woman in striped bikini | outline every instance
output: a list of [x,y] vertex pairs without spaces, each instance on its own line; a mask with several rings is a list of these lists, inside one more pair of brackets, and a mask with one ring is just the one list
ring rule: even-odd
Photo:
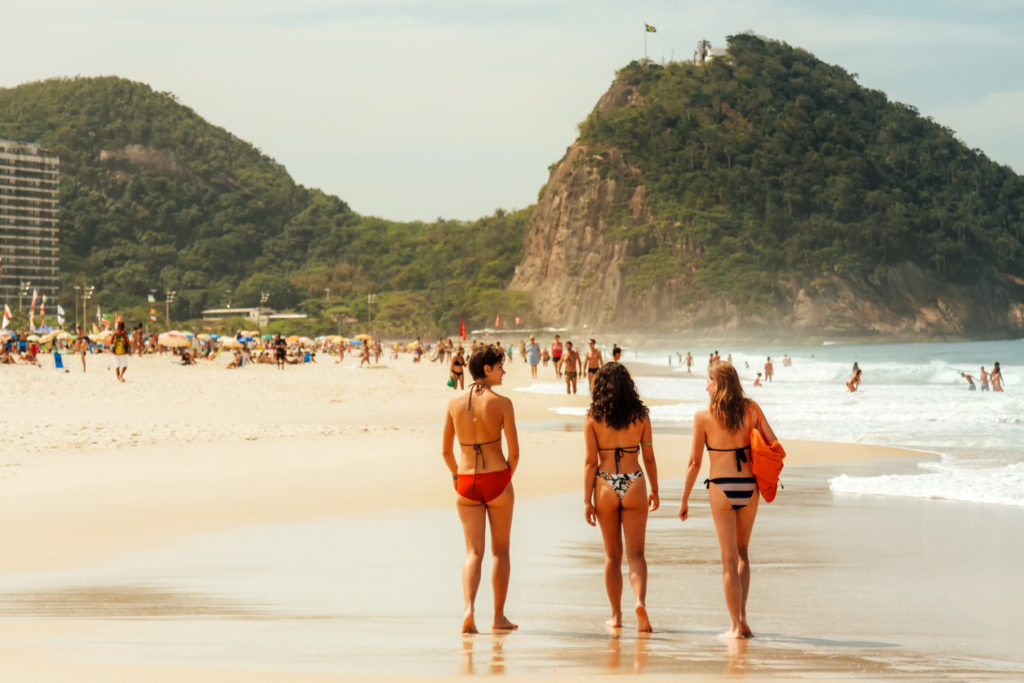
[[769,442],[776,439],[757,403],[744,397],[738,374],[730,363],[718,361],[710,366],[706,389],[710,398],[709,407],[695,413],[691,453],[678,515],[684,522],[688,517],[688,501],[701,468],[704,449],[709,451],[710,478],[704,481],[709,490],[709,502],[722,557],[725,601],[732,621],[730,630],[720,635],[733,638],[747,638],[753,635],[746,618],[746,606],[750,582],[748,547],[759,501],[756,481],[751,471],[749,438],[752,419]]
[[[644,553],[647,514],[659,508],[657,471],[652,442],[651,421],[626,367],[612,361],[599,369],[593,380],[592,402],[584,423],[586,450],[584,486],[585,519],[592,526],[599,523],[605,547],[605,584],[613,616],[605,624],[614,629],[622,627],[622,557],[625,552],[629,567],[629,578],[636,601],[635,610],[638,632],[652,631],[646,608],[647,567]],[[640,467],[641,455],[646,473]],[[645,479],[651,483],[649,494]]]

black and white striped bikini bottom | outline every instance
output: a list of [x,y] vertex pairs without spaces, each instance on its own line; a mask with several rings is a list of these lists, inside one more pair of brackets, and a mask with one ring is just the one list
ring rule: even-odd
[[731,503],[734,510],[740,509],[746,506],[750,501],[754,493],[757,489],[757,483],[755,477],[719,477],[711,479],[707,479],[703,482],[708,489],[711,483],[715,484],[728,498]]

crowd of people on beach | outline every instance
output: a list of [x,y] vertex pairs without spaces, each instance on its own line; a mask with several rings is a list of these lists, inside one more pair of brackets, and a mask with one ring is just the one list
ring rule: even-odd
[[[461,346],[453,348],[452,375],[460,380],[454,388],[464,390],[449,401],[445,414],[442,454],[456,491],[456,506],[465,537],[466,555],[463,570],[464,610],[462,633],[476,633],[476,601],[489,526],[492,558],[493,630],[500,631],[519,628],[504,614],[511,572],[510,542],[514,503],[513,478],[520,458],[512,401],[494,390],[502,384],[509,352],[499,344],[473,344],[468,362]],[[626,558],[638,632],[652,631],[646,600],[648,570],[645,555],[645,537],[648,515],[660,507],[658,474],[650,417],[627,368],[618,361],[621,351],[616,344],[611,361],[605,362],[592,338],[586,361],[573,360],[574,372],[587,367],[591,399],[584,423],[584,520],[601,530],[605,551],[605,588],[612,612],[606,626],[612,629],[622,628],[622,559]],[[748,547],[759,499],[758,484],[753,474],[750,435],[755,426],[768,442],[777,440],[757,402],[745,397],[734,365],[711,356],[707,380],[708,406],[696,412],[689,463],[677,515],[684,523],[690,516],[689,500],[707,450],[710,459],[709,500],[722,558],[724,595],[731,622],[726,638],[747,638],[753,635],[746,613],[750,582]],[[564,364],[571,349],[569,341],[564,348],[556,335],[558,359]],[[527,348],[527,363],[539,357],[533,338]],[[461,381],[467,368],[472,380],[467,390]],[[502,437],[509,448],[506,456],[501,449]]]

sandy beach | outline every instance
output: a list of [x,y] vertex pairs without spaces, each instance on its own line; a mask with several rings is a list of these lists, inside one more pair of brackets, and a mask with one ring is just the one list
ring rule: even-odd
[[[0,415],[5,441],[0,462],[0,543],[0,666],[10,680],[280,681],[375,676],[437,678],[466,673],[558,678],[609,673],[702,678],[743,673],[749,678],[806,677],[930,678],[941,672],[975,680],[1019,677],[1024,664],[997,613],[1022,595],[999,583],[1010,566],[990,539],[1020,537],[1020,513],[989,507],[833,495],[826,478],[839,471],[896,471],[929,455],[877,447],[787,441],[786,491],[759,515],[754,546],[753,626],[762,638],[731,645],[714,637],[726,620],[713,530],[705,507],[684,526],[674,516],[689,446],[687,435],[654,433],[664,502],[649,524],[650,599],[656,633],[649,638],[605,633],[600,537],[583,522],[581,506],[582,438],[552,408],[588,405],[585,392],[574,397],[516,391],[531,384],[527,365],[512,363],[505,383],[521,424],[522,460],[514,482],[517,498],[509,614],[522,625],[519,633],[464,638],[456,634],[460,612],[461,531],[454,514],[450,478],[440,457],[440,422],[450,393],[443,368],[404,357],[367,371],[323,356],[316,365],[225,370],[226,359],[184,368],[161,356],[132,359],[124,385],[115,382],[110,356],[90,356],[85,374],[77,358],[68,358],[69,372],[23,366],[2,369],[9,399]],[[480,595],[480,623],[488,623],[490,592],[486,580]],[[541,368],[541,381],[552,382],[552,370]],[[991,535],[971,534],[981,524]]]

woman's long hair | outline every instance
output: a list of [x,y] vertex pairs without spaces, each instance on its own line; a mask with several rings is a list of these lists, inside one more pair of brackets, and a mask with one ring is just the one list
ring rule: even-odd
[[729,432],[735,432],[742,427],[749,400],[744,397],[742,387],[737,372],[732,364],[724,361],[720,361],[711,365],[709,369],[709,377],[716,385],[711,397],[709,409],[713,417],[725,425]]
[[641,400],[634,383],[627,369],[622,364],[615,362],[608,362],[593,377],[592,400],[588,413],[590,417],[617,430],[624,429],[647,416],[648,410]]

